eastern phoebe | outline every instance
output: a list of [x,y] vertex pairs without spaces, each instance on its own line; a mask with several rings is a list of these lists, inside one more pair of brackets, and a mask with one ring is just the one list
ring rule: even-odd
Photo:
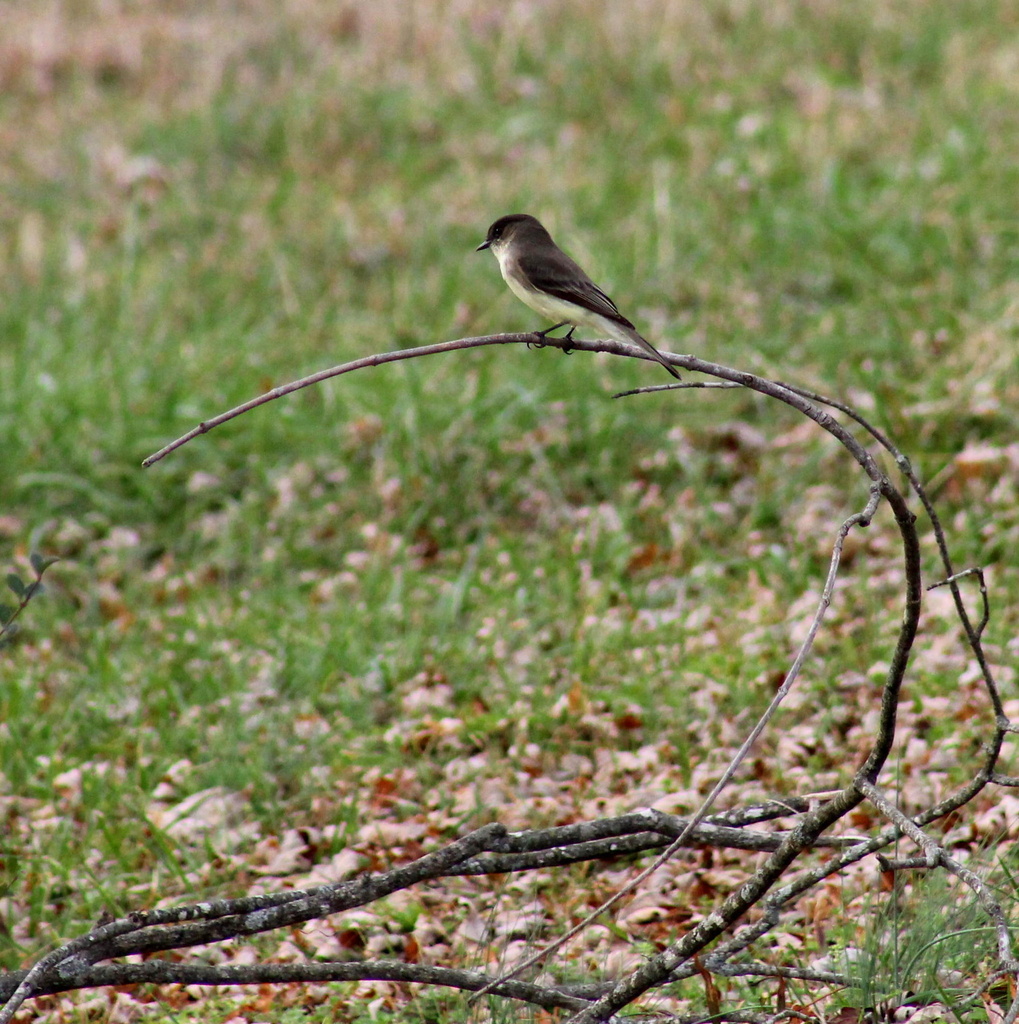
[[681,377],[657,349],[637,332],[633,324],[621,314],[612,300],[598,288],[577,264],[558,248],[547,231],[536,218],[521,213],[502,217],[492,224],[483,243],[477,247],[477,251],[490,248],[498,261],[502,275],[512,292],[534,311],[557,322],[554,327],[536,333],[543,337],[551,331],[567,324],[572,325],[565,338],[569,340],[577,326],[589,327],[615,340],[634,343],[662,364],[675,379]]

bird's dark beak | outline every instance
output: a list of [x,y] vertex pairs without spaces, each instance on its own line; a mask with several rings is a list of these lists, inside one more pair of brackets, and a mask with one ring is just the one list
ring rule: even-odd
[[478,246],[475,251],[480,251],[485,250],[489,248],[491,243],[488,239]]

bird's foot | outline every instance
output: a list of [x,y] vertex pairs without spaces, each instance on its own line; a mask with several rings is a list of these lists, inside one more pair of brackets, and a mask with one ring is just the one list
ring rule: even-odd
[[546,339],[548,334],[566,325],[569,321],[563,321],[541,331],[533,332],[535,336],[541,340],[534,342],[528,342],[527,347],[540,349],[546,347]]
[[572,339],[576,327],[572,326],[562,340],[567,343],[563,348],[564,354],[569,355],[575,350],[570,343]]

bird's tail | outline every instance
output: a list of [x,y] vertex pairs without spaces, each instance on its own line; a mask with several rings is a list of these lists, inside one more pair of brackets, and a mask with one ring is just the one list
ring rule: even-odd
[[651,343],[644,338],[634,329],[629,329],[623,328],[620,324],[620,331],[624,335],[626,340],[630,340],[646,351],[649,355],[660,363],[677,380],[681,379],[680,374],[678,372]]

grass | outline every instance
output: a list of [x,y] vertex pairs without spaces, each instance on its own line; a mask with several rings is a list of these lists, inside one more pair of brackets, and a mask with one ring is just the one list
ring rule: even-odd
[[[439,713],[458,721],[456,756],[480,755],[479,773],[519,770],[535,744],[553,771],[563,757],[660,745],[676,768],[676,785],[697,785],[768,698],[822,575],[836,523],[863,504],[867,490],[819,435],[753,395],[709,392],[608,401],[611,392],[659,378],[638,362],[494,349],[371,371],[302,392],[202,437],[147,472],[139,460],[201,419],[279,383],[368,352],[536,325],[474,248],[495,216],[520,209],[536,213],[657,343],[851,398],[898,441],[925,478],[940,479],[939,505],[960,564],[988,565],[995,611],[988,637],[993,659],[1014,680],[1019,526],[1012,446],[1019,398],[1016,314],[1019,265],[1015,13],[1007,3],[808,5],[657,2],[593,11],[576,3],[348,8],[307,0],[282,7],[137,3],[101,15],[84,4],[10,10],[0,107],[11,158],[0,171],[0,380],[0,552],[19,568],[30,549],[63,557],[0,665],[0,789],[13,825],[2,854],[9,900],[0,963],[17,967],[102,912],[241,884],[201,846],[174,841],[153,818],[153,794],[174,764],[188,763],[178,798],[216,786],[243,795],[262,836],[333,815],[348,838],[371,818],[359,778],[407,769],[436,786],[453,751],[413,702],[420,691],[445,693]],[[885,518],[873,526],[850,563],[800,703],[761,748],[759,776],[780,792],[836,780],[865,737],[866,681],[898,620],[895,539]],[[966,659],[921,653],[910,694],[957,694]],[[999,454],[968,475],[953,470],[956,454],[982,444]],[[826,737],[785,762],[781,737],[796,727]],[[962,751],[982,720],[950,712]],[[925,644],[954,627],[933,615]]]
[[[945,882],[943,875],[930,876],[911,888],[909,894],[897,893],[891,899],[873,906],[857,927],[846,926],[845,938],[834,941],[832,959],[836,965],[842,962],[849,965],[848,973],[856,982],[843,995],[848,1006],[893,1008],[903,1001],[905,992],[916,1006],[929,1001],[949,1005],[967,995],[961,983],[981,971],[991,974],[986,963],[981,964],[990,930],[974,901]],[[999,866],[998,892],[1005,891]],[[962,1019],[961,1012],[952,1015]]]

